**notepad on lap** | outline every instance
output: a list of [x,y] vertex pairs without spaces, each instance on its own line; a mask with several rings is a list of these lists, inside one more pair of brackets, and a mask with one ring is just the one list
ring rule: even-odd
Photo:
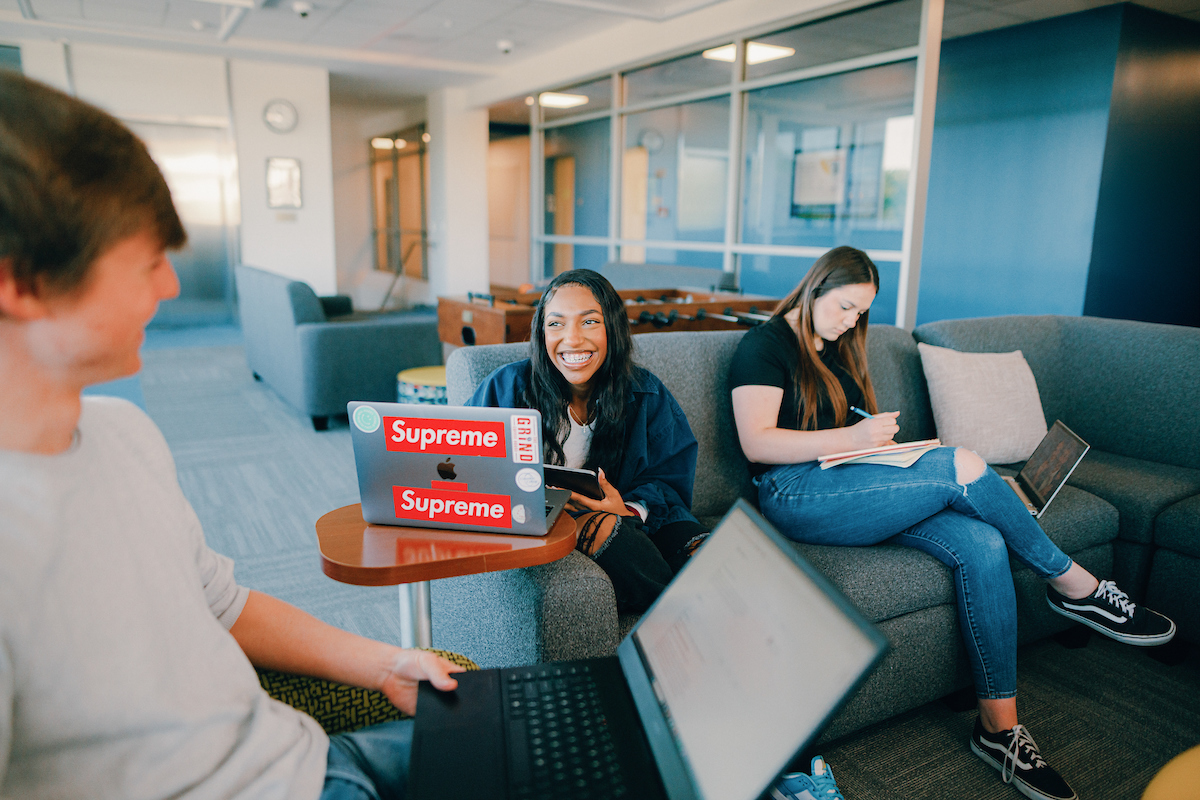
[[848,463],[865,464],[874,464],[901,467],[909,467],[925,454],[941,445],[940,440],[935,438],[927,440],[890,445],[818,456],[820,468],[824,469]]

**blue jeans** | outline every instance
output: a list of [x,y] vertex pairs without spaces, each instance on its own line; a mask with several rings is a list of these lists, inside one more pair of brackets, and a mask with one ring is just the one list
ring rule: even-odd
[[1016,616],[1015,593],[1008,558],[1009,551],[1043,580],[1058,577],[1069,569],[1073,562],[1048,537],[1006,483],[990,468],[966,486],[957,483],[953,448],[937,448],[906,469],[879,465],[844,465],[821,471],[817,462],[777,466],[757,478],[761,511],[783,534],[796,541],[825,545],[863,546],[886,542],[910,546],[932,555],[952,569],[957,594],[959,620],[973,672],[977,697],[989,699],[1012,698],[1016,691]]
[[413,723],[413,719],[401,719],[330,737],[325,784],[320,800],[403,800],[407,787]]

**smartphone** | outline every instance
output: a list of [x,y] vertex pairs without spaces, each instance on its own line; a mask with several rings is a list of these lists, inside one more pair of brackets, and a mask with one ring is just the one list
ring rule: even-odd
[[593,499],[600,500],[604,499],[604,494],[600,486],[597,473],[591,470],[571,468],[546,464],[544,468],[545,483],[549,486],[567,489]]

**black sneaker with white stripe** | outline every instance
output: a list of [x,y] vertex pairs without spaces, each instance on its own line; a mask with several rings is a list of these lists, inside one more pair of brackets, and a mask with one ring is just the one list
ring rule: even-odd
[[1114,582],[1104,579],[1092,595],[1078,600],[1071,599],[1059,593],[1051,587],[1047,587],[1047,602],[1053,610],[1060,614],[1090,627],[1097,631],[1123,643],[1140,646],[1160,645],[1169,642],[1175,634],[1176,626],[1172,620],[1157,612],[1131,602],[1127,594],[1118,588]]
[[977,717],[971,740],[971,750],[984,761],[1001,772],[1002,781],[1010,783],[1022,794],[1035,800],[1078,800],[1075,793],[1060,775],[1046,764],[1039,751],[1036,744],[1024,726],[1019,724],[1010,729],[993,734],[986,731]]

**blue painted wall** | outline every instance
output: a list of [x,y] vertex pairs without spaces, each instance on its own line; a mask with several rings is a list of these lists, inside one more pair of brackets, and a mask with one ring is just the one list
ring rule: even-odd
[[1010,314],[1083,313],[1123,9],[1111,7],[947,41],[942,46],[917,321]]

